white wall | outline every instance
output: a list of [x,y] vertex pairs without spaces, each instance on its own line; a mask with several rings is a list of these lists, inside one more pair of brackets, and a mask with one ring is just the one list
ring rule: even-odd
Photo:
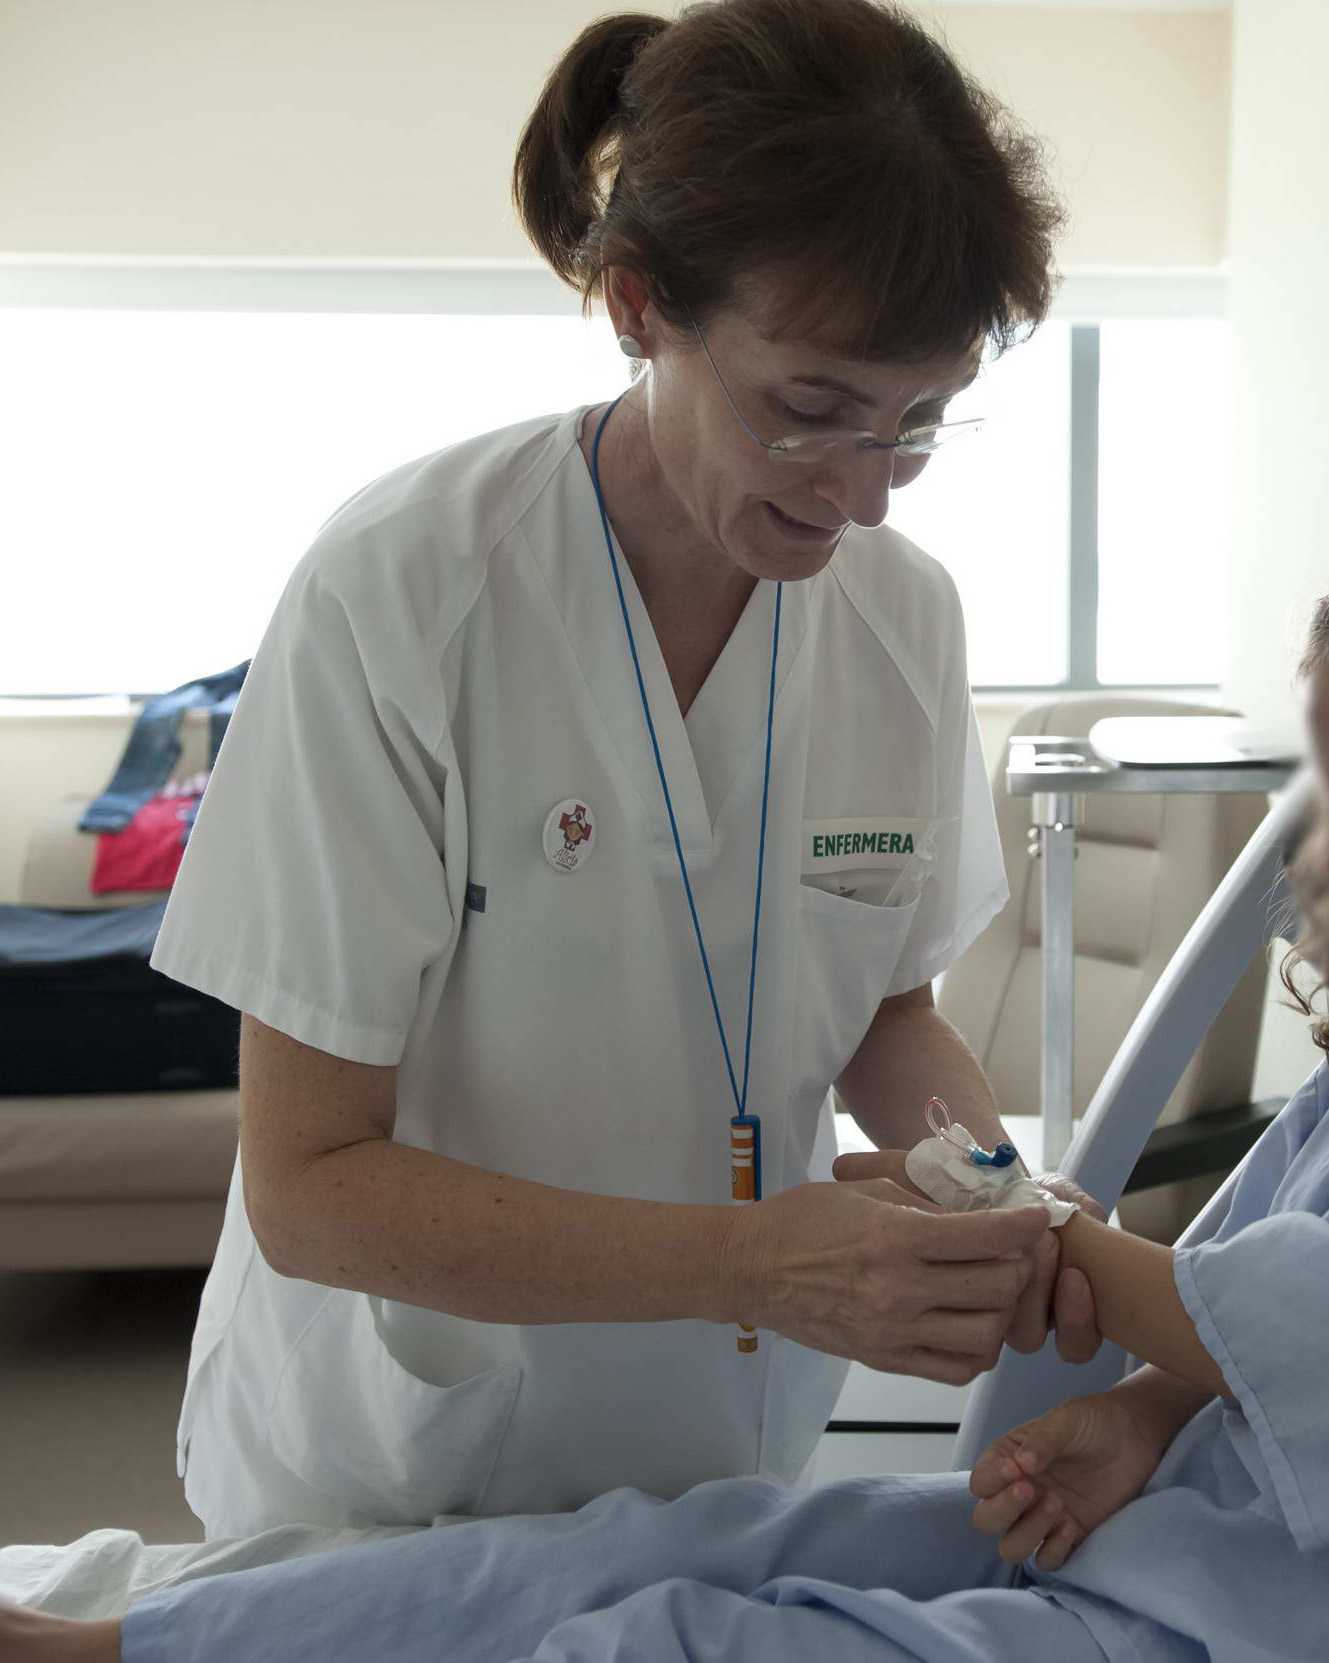
[[1210,266],[1223,259],[1226,231],[1229,51],[1229,21],[1225,11],[1145,11],[1128,6],[1113,10],[1020,5],[930,4],[917,0],[913,8],[989,88],[1047,141],[1051,168],[1070,204],[1071,221],[1059,254],[1064,267]]
[[[517,137],[550,67],[585,23],[616,8],[579,0],[118,0],[0,0],[0,253],[334,258],[523,259],[534,257],[508,206],[509,172]],[[918,5],[975,71],[1047,137],[1074,216],[1061,258],[1067,266],[1207,266],[1221,258],[1224,236],[1227,20],[1224,14]],[[643,7],[673,16],[677,3]]]
[[1329,5],[1323,0],[1235,0],[1231,174],[1230,303],[1234,342],[1235,408],[1227,693],[1258,720],[1277,720],[1295,708],[1291,682],[1312,600],[1329,590],[1329,344],[1324,311],[1329,293],[1329,147],[1325,131],[1325,75],[1329,60]]
[[[1323,321],[1329,287],[1329,207],[1324,78],[1329,59],[1329,5],[1323,0],[1233,0],[1233,48],[1229,287],[1234,348],[1234,459],[1231,483],[1232,535],[1228,566],[1228,670],[1224,696],[1258,721],[1278,722],[1294,716],[1293,671],[1301,652],[1312,600],[1329,590],[1329,348]],[[1256,1086],[1269,1096],[1292,1088],[1319,1059],[1307,1040],[1304,1020],[1275,1006],[1266,1020]]]

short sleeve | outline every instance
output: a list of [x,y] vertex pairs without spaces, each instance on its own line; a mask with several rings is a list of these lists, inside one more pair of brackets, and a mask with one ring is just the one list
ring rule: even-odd
[[958,596],[948,578],[945,585],[950,604],[940,643],[944,674],[935,730],[936,772],[937,861],[925,884],[887,995],[900,994],[930,982],[959,957],[1007,902],[1009,892],[991,792],[969,685],[964,624]]
[[1217,1363],[1259,1451],[1272,1499],[1276,1500],[1298,1545],[1307,1552],[1329,1547],[1329,1436],[1325,1416],[1325,1383],[1329,1376],[1329,1221],[1306,1212],[1280,1212],[1250,1224],[1228,1239],[1174,1252],[1174,1275],[1177,1289],[1201,1341]]
[[445,885],[443,796],[447,773],[436,757],[446,721],[433,620],[418,616],[405,583],[394,581],[392,560],[372,557],[390,547],[390,533],[379,527],[377,548],[314,547],[293,573],[253,659],[199,809],[150,963],[167,976],[211,995],[306,1044],[350,1060],[382,1065],[399,1063],[418,1005],[421,976],[453,939],[453,916]]

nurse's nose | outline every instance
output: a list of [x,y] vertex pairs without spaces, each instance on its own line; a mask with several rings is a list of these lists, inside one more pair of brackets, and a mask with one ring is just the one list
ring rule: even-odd
[[886,521],[895,465],[896,451],[876,449],[866,451],[820,471],[814,486],[815,492],[834,507],[838,519],[866,528],[876,527]]

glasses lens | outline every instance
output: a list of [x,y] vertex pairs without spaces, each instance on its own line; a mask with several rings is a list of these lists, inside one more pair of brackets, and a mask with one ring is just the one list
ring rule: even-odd
[[[802,434],[789,436],[778,442],[771,452],[776,458],[792,462],[823,463],[845,460],[878,446],[871,432],[829,434]],[[912,429],[893,448],[898,455],[928,454],[956,438],[981,430],[985,418],[971,418],[962,421]]]
[[817,463],[846,458],[872,446],[874,437],[869,433],[835,434],[803,434],[785,437],[771,453],[784,460],[808,463]]
[[964,421],[911,430],[896,448],[898,453],[906,455],[927,454],[959,437],[979,431],[983,424],[983,418],[973,418]]

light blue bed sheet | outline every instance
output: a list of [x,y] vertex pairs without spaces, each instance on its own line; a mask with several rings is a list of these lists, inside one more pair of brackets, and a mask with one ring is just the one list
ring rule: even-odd
[[[556,1663],[690,1659],[731,1663],[870,1663],[1025,1663],[1036,1657],[1067,1663],[1304,1663],[1329,1655],[1329,1077],[1322,1065],[1260,1140],[1213,1239],[1177,1253],[1176,1285],[1203,1341],[1222,1369],[1232,1401],[1215,1400],[1180,1434],[1145,1493],[1092,1536],[1055,1575],[1001,1564],[990,1541],[973,1532],[963,1475],[851,1480],[803,1493],[744,1478],[703,1485],[669,1504],[621,1489],[572,1514],[439,1523],[447,1528],[330,1532],[291,1527],[238,1543],[144,1549],[129,1532],[96,1532],[65,1549],[0,1549],[0,1592],[28,1576],[28,1601],[75,1616],[125,1614],[123,1663],[378,1663]],[[65,1575],[79,1562],[109,1607],[94,1611]],[[32,1572],[46,1575],[43,1595],[33,1599]]]

